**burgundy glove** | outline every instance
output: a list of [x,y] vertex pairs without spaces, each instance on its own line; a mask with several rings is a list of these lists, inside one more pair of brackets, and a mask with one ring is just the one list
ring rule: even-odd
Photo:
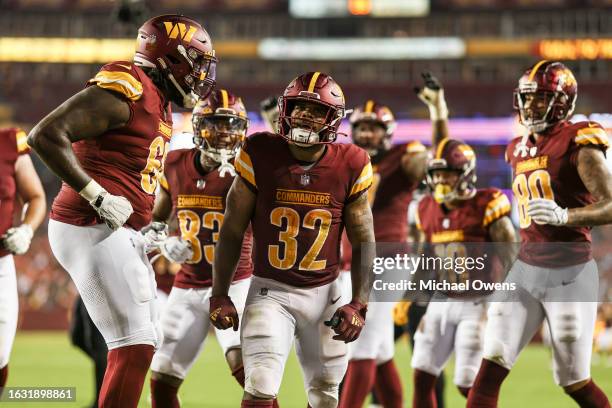
[[354,341],[358,338],[365,323],[367,309],[367,305],[365,305],[356,300],[352,300],[351,302],[338,308],[330,320],[325,322],[324,323],[333,329],[336,334],[332,339],[343,341],[347,343]]
[[233,327],[233,331],[238,331],[239,321],[238,313],[230,297],[226,295],[219,296],[210,296],[210,313],[209,317],[211,322],[217,329],[224,330]]

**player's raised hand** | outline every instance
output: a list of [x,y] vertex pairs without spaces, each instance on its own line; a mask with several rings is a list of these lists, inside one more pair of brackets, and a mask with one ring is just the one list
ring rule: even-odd
[[239,320],[238,313],[230,297],[226,295],[222,295],[218,296],[210,296],[210,313],[209,317],[211,322],[217,329],[224,330],[232,327],[234,331],[237,331],[239,326]]
[[528,215],[538,224],[563,225],[567,223],[568,219],[568,212],[567,208],[562,208],[553,200],[538,198],[529,201],[527,211]]
[[163,256],[172,262],[177,263],[183,263],[192,258],[193,256],[193,250],[190,242],[182,239],[181,237],[176,236],[172,236],[163,241],[159,247]]
[[425,85],[418,87],[414,87],[414,90],[420,100],[424,102],[429,108],[431,120],[446,120],[448,117],[448,110],[445,99],[442,85],[438,79],[429,72],[422,72],[422,77]]
[[325,324],[333,329],[336,334],[333,339],[348,343],[354,341],[358,338],[365,323],[367,309],[367,305],[365,305],[356,300],[352,300],[351,302],[338,308],[330,320],[325,322]]

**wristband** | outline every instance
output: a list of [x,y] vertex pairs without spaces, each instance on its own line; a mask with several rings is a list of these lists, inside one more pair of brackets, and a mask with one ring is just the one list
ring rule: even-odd
[[105,189],[92,179],[83,189],[79,191],[79,195],[80,195],[86,200],[90,203],[94,201],[101,193],[105,191]]

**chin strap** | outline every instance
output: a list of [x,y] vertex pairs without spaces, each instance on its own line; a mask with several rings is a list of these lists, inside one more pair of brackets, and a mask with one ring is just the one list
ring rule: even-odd
[[158,58],[157,60],[174,86],[179,92],[183,98],[183,107],[186,108],[191,109],[195,106],[197,102],[197,98],[192,92],[186,93],[178,83],[165,62],[162,58]]

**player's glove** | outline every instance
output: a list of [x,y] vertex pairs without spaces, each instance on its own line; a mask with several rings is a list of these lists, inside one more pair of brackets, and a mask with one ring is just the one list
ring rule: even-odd
[[2,240],[4,248],[10,252],[14,254],[20,255],[25,253],[28,249],[30,245],[33,235],[33,231],[30,225],[24,223],[20,226],[8,229],[6,233],[2,236]]
[[560,207],[554,200],[539,198],[528,201],[527,214],[538,224],[565,225],[568,221],[568,209]]
[[444,120],[448,119],[448,110],[444,95],[444,91],[440,82],[440,81],[429,72],[424,72],[421,74],[424,81],[424,87],[415,87],[414,90],[420,100],[424,102],[429,108],[431,120]]
[[87,200],[102,219],[112,230],[116,230],[125,224],[125,223],[133,212],[132,206],[126,198],[121,196],[116,196],[109,193],[95,181],[91,180],[79,193],[83,198]]
[[177,236],[172,236],[163,241],[159,247],[163,256],[172,262],[177,263],[183,263],[187,261],[193,257],[193,250],[190,242],[183,239]]
[[142,229],[141,232],[144,238],[144,251],[148,254],[161,247],[161,246],[168,237],[168,225],[163,222],[153,222]]
[[333,329],[336,334],[332,339],[343,341],[347,343],[354,341],[358,338],[365,323],[367,309],[367,305],[365,305],[356,300],[352,300],[351,302],[338,308],[330,320],[323,323]]
[[220,296],[211,296],[210,299],[210,308],[209,306],[210,313],[209,317],[211,322],[217,329],[224,330],[232,327],[234,331],[238,331],[239,321],[238,313],[230,297],[226,295],[222,295]]

